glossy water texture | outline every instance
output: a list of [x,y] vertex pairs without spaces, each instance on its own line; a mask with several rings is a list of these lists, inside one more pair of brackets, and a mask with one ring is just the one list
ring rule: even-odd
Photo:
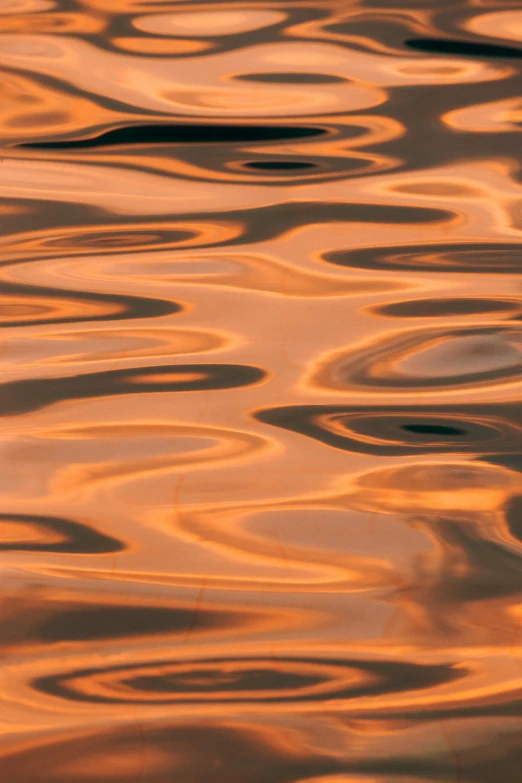
[[214,2],[139,0],[0,0],[0,420],[0,651],[0,780],[9,783],[520,783],[522,764],[522,11],[519,0],[303,0]]

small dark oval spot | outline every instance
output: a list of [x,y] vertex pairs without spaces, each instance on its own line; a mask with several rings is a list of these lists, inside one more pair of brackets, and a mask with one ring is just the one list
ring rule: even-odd
[[348,80],[338,76],[323,74],[282,72],[284,73],[271,73],[247,74],[235,76],[236,80],[253,82],[270,83],[299,84],[329,84],[344,83]]
[[475,42],[441,39],[433,39],[410,39],[405,42],[408,47],[421,51],[430,53],[449,54],[466,56],[485,57],[513,57],[518,58],[522,57],[522,49],[500,45]]
[[423,424],[410,424],[408,425],[402,425],[401,428],[406,431],[417,434],[449,436],[461,436],[465,434],[465,431],[459,428],[445,425]]
[[256,161],[245,163],[244,166],[251,169],[272,171],[304,169],[315,168],[315,164],[301,161],[284,161]]

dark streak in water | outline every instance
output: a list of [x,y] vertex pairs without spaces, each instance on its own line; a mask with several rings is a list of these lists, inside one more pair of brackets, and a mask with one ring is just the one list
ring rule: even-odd
[[[78,291],[10,283],[0,283],[0,292],[5,298],[0,304],[0,328],[65,323],[77,323],[93,321],[108,321],[132,319],[154,318],[181,312],[181,305],[168,300],[109,293],[97,293],[86,291]],[[28,313],[23,313],[17,317],[9,317],[11,303],[13,299],[24,308],[28,308]],[[100,310],[92,314],[80,312],[82,305]],[[55,302],[58,309],[62,304],[66,314],[56,314],[51,307]],[[79,312],[74,312],[75,306],[80,308]],[[35,312],[31,316],[31,307]],[[66,310],[73,310],[70,315]],[[47,307],[49,312],[45,313]]]
[[465,430],[459,428],[446,425],[437,425],[424,423],[426,424],[406,424],[402,425],[402,429],[407,432],[410,432],[416,434],[436,435],[445,436],[453,436],[458,437],[466,434]]
[[264,73],[239,75],[234,77],[237,81],[243,81],[265,83],[290,84],[333,84],[346,83],[347,80],[337,76],[327,74],[309,73],[300,73],[284,72],[282,73]]
[[[452,211],[425,207],[415,207],[373,204],[364,204],[347,201],[337,203],[308,201],[283,202],[274,206],[261,207],[253,209],[200,214],[201,219],[224,219],[232,221],[241,221],[246,227],[240,237],[216,244],[231,246],[261,242],[276,238],[296,228],[316,223],[348,223],[352,222],[401,224],[418,223],[442,223],[454,217]],[[195,218],[194,214],[186,217]]]
[[311,163],[302,161],[278,160],[272,161],[257,161],[247,162],[243,164],[244,167],[252,169],[272,171],[279,171],[303,169],[307,169],[316,167]]
[[[31,534],[31,528],[36,528],[33,541],[26,537],[16,540],[16,533],[10,533],[8,539],[4,537],[0,540],[0,551],[46,552],[53,553],[88,554],[115,553],[123,550],[124,546],[121,542],[97,530],[93,526],[57,517],[29,515],[25,514],[0,514],[0,535],[4,525],[20,528],[22,533],[25,527]],[[58,540],[45,541],[45,536],[49,534]],[[44,541],[37,540],[40,535],[44,536]]]
[[397,318],[424,318],[458,316],[519,312],[521,308],[521,303],[515,299],[502,299],[474,297],[447,297],[449,298],[434,299],[422,298],[390,303],[369,308],[375,314]]
[[118,600],[118,596],[111,596],[108,601],[100,601],[94,596],[82,596],[79,601],[73,597],[53,596],[43,589],[24,596],[16,596],[0,605],[0,643],[2,651],[27,646],[35,647],[70,644],[86,645],[94,641],[101,643],[141,637],[175,636],[177,642],[185,642],[189,632],[195,641],[200,636],[217,636],[221,632],[231,633],[254,628],[267,617],[267,612],[258,612],[254,609],[223,606],[201,607],[195,612],[192,602],[182,601],[154,602],[144,601],[137,596],[126,600]]
[[56,141],[21,143],[16,146],[29,149],[81,149],[125,145],[204,144],[243,143],[277,141],[311,138],[326,134],[323,128],[291,126],[218,125],[187,125],[158,124],[154,125],[133,125],[111,129],[95,137]]
[[151,636],[167,634],[184,634],[195,622],[195,630],[202,630],[220,627],[232,627],[237,624],[237,619],[234,615],[221,611],[200,610],[195,618],[191,608],[169,608],[161,606],[97,606],[92,604],[82,608],[66,609],[58,612],[38,625],[34,632],[34,639],[44,642],[84,642],[98,640],[106,640],[140,636]]
[[18,415],[37,410],[54,403],[66,400],[76,400],[127,394],[169,393],[239,388],[257,383],[264,379],[266,375],[264,371],[256,367],[245,365],[219,364],[186,364],[153,366],[115,370],[55,378],[36,378],[29,380],[13,381],[0,385],[0,416]]
[[441,39],[421,38],[423,39],[410,39],[405,42],[409,47],[423,52],[464,56],[494,58],[518,58],[522,57],[522,49],[501,45],[476,42]]
[[369,269],[381,269],[391,271],[408,271],[476,274],[480,273],[499,274],[513,274],[522,272],[522,243],[497,242],[481,242],[435,243],[429,244],[418,244],[368,247],[352,250],[328,252],[323,255],[324,260],[335,265]]

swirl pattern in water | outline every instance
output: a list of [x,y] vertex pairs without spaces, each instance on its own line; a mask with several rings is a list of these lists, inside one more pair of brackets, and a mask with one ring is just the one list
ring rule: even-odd
[[0,440],[1,686],[0,779],[16,783],[519,783],[522,758],[522,326],[522,9],[516,0],[354,0],[350,3],[271,0],[0,0],[0,335]]

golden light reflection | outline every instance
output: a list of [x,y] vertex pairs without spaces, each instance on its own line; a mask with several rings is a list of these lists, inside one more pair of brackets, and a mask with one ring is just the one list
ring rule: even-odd
[[161,2],[142,0],[84,0],[72,7],[47,0],[0,0],[0,465],[0,653],[0,768],[6,783],[416,783],[447,780],[518,783],[520,776],[520,696],[522,692],[522,459],[521,205],[519,76],[522,11],[493,0],[471,0],[458,8],[430,1],[392,6],[382,2]]

